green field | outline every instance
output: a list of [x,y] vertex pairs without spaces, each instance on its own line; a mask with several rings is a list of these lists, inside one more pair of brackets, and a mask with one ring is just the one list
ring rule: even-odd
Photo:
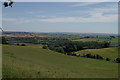
[[[46,49],[42,49],[41,46],[34,46],[36,45],[28,46],[21,46],[7,45],[3,45],[3,77],[6,78],[114,78],[118,77],[118,64],[110,61],[100,60],[86,58],[71,56],[63,55],[63,54],[52,51]],[[110,49],[109,48],[109,52],[113,53],[113,57],[111,53],[111,58],[114,58],[116,55],[116,53],[111,52],[113,50]],[[101,53],[106,52],[104,53],[105,57],[107,55],[109,55],[109,53],[105,53],[108,52],[103,49],[103,52],[101,50]],[[112,49],[115,50],[117,49]],[[96,52],[98,52],[97,50]]]
[[110,39],[104,39],[107,37],[103,37],[99,38],[89,38],[77,39],[71,41],[77,41],[88,42],[92,41],[101,42],[107,41],[106,42],[108,41],[111,42],[110,45],[111,46],[117,46],[118,44],[118,37],[117,37]]
[[88,49],[75,52],[76,54],[80,54],[82,56],[85,54],[90,54],[88,53],[95,55],[97,54],[103,57],[104,58],[109,58],[113,60],[117,58],[118,56],[118,50],[120,50],[116,47],[117,48],[113,47],[115,48],[111,47],[113,48],[109,48],[95,49]]

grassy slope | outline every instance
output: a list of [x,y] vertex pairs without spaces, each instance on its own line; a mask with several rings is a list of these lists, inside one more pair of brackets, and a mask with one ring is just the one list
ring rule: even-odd
[[0,44],[0,80],[2,77],[2,44]]
[[36,47],[32,46],[15,46],[3,45],[3,77],[12,77],[16,78],[21,77],[27,78],[32,77],[36,78],[37,77],[49,77],[56,78],[60,77],[65,78],[70,77],[75,78],[105,78],[107,77],[112,78],[117,77],[117,70],[118,64],[116,63],[109,62],[105,61],[90,59],[84,58],[80,58],[72,56],[63,55],[56,52],[51,51]]
[[107,57],[112,59],[113,60],[118,57],[118,48],[105,48],[101,49],[88,49],[75,52],[77,54],[78,54],[82,55],[87,53],[96,54],[103,56],[104,58],[108,58]]

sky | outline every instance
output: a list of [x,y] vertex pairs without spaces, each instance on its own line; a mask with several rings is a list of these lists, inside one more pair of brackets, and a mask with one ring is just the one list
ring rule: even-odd
[[[119,2],[119,0],[13,0],[11,1],[20,2]],[[2,2],[7,1],[9,0],[1,0]]]
[[118,3],[116,2],[15,2],[12,8],[2,8],[2,13],[3,29],[6,31],[19,31],[36,32],[69,32],[88,33],[118,33]]

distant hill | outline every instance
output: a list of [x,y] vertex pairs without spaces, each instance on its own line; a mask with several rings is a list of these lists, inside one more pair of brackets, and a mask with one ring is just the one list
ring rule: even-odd
[[110,33],[84,33],[72,32],[30,32],[18,31],[4,31],[4,34],[17,33],[28,33],[26,34],[30,33],[43,34],[75,34],[88,35],[93,35],[94,36],[99,35],[112,36],[118,36],[118,34]]

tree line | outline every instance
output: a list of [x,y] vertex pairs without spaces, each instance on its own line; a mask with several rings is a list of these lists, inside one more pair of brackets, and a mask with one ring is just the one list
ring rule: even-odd
[[[109,47],[109,43],[107,42],[92,42],[94,41],[90,42],[79,42],[67,40],[60,39],[62,40],[55,40],[49,41],[45,43],[44,44],[43,49],[49,49],[63,54],[72,56],[83,57],[89,58],[102,60],[105,59],[106,61],[110,61],[111,59],[110,58],[106,58],[106,59],[101,56],[96,54],[96,55],[89,54],[85,54],[82,56],[75,54],[74,55],[74,51],[77,51],[85,49],[92,49],[105,48]],[[1,44],[9,44],[6,39],[5,37],[0,37],[1,38],[3,39],[0,39],[1,40],[3,41],[0,41],[1,42],[3,43]],[[113,62],[120,63],[120,58],[117,58],[113,60],[115,61]],[[18,43],[15,45],[20,46],[26,46],[26,45],[22,43],[23,44]]]
[[109,47],[110,43],[108,42],[97,42],[93,41],[89,42],[77,42],[79,41],[75,42],[77,41],[71,41],[68,40],[64,41],[53,41],[46,43],[46,45],[42,47],[45,49],[49,49],[57,52],[64,53],[64,54],[67,53],[71,53],[72,52],[81,50],[86,49],[94,49],[105,48]]

